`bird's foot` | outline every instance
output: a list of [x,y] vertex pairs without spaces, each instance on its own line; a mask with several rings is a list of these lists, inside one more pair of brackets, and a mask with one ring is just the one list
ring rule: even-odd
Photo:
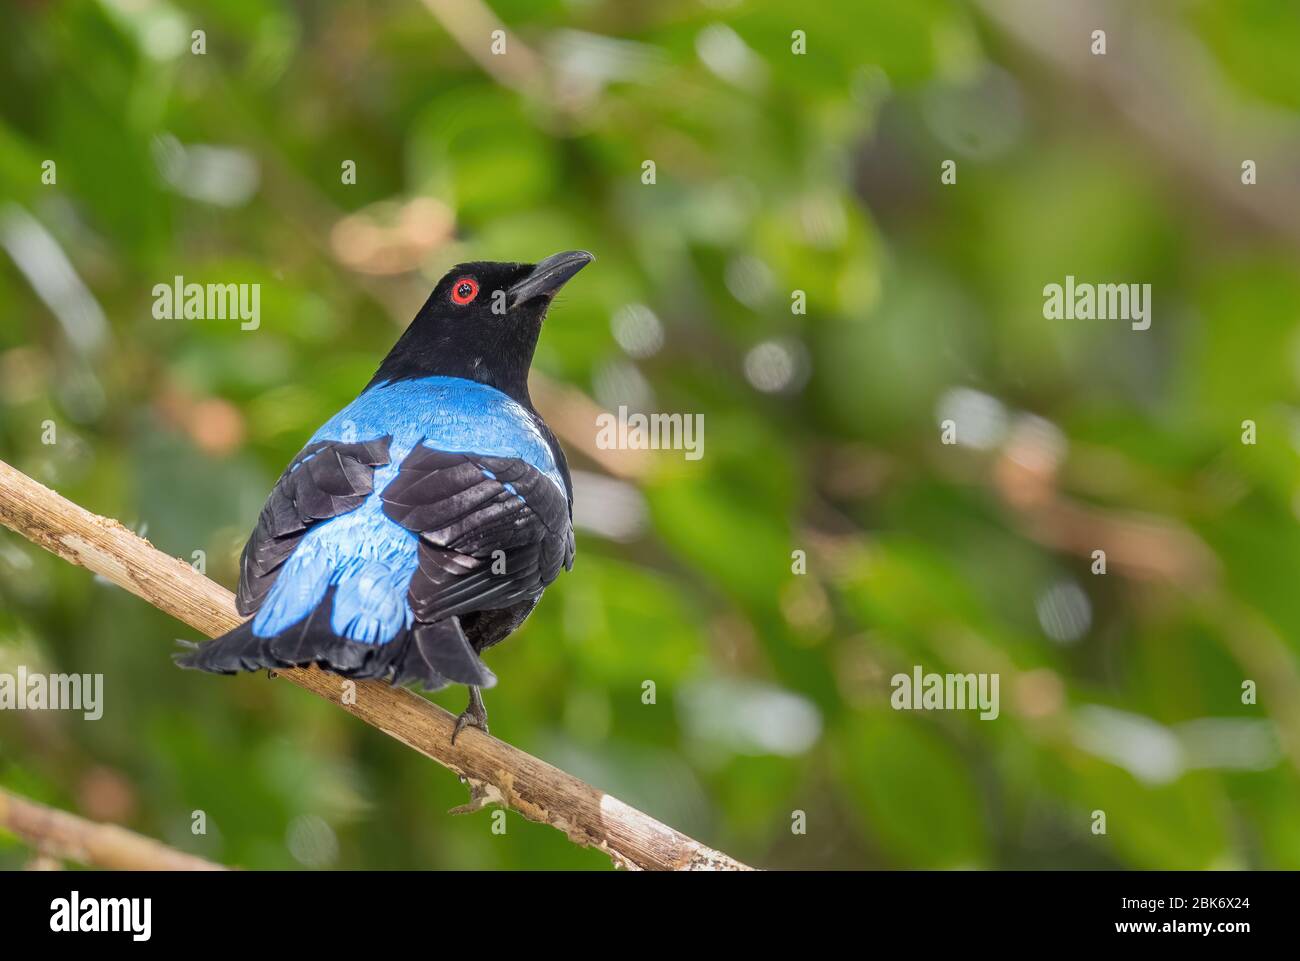
[[465,710],[457,717],[451,740],[454,746],[457,737],[466,726],[473,726],[488,734],[487,712],[478,687],[471,686],[469,703]]

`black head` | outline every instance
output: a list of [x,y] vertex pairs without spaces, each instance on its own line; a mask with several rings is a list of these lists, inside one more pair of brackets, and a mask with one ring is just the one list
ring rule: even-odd
[[380,366],[370,384],[435,375],[465,378],[495,387],[531,409],[526,381],[544,317],[556,292],[573,276],[595,258],[585,251],[567,251],[547,258],[535,264],[487,262],[471,262],[455,266],[438,282],[429,298]]

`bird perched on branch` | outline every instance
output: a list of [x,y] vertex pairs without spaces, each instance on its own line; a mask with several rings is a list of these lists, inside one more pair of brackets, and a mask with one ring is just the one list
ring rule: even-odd
[[573,567],[572,484],[564,453],[528,396],[527,376],[544,318],[556,292],[594,258],[584,251],[569,251],[532,264],[479,262],[458,265],[444,276],[362,393],[321,427],[287,467],[268,498],[242,556],[236,607],[251,619],[227,634],[176,657],[182,667],[225,673],[312,664],[345,677],[420,684],[431,691],[454,681],[470,687],[470,703],[457,721],[453,741],[467,723],[487,731],[487,717],[480,691],[496,681],[478,655],[519,628],[561,569]]

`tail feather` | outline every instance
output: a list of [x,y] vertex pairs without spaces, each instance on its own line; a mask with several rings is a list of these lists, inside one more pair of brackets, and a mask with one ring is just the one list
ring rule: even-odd
[[189,652],[173,655],[174,661],[182,668],[201,670],[214,673],[231,674],[267,667],[286,667],[290,664],[273,661],[270,655],[266,638],[257,637],[252,631],[251,622],[245,622],[221,637],[195,646]]
[[297,665],[316,661],[321,658],[320,649],[335,637],[329,623],[335,587],[331,586],[322,600],[305,618],[276,635],[266,639],[266,648],[268,655],[276,664]]
[[461,684],[482,687],[493,687],[496,682],[495,676],[480,659],[465,636],[457,617],[452,617],[430,624],[417,624],[412,631],[399,671],[399,676],[408,676],[416,680],[429,676],[439,676]]
[[365,643],[338,636],[331,628],[330,619],[333,588],[307,618],[276,635],[264,638],[253,633],[251,619],[218,638],[173,656],[179,667],[226,674],[315,664],[323,669],[348,678],[387,680],[394,684],[415,683],[430,691],[440,689],[452,682],[491,688],[497,679],[476,654],[455,616],[429,625],[418,623],[384,644]]

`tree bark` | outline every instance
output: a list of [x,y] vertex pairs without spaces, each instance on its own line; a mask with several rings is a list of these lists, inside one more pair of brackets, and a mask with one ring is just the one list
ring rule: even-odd
[[[687,836],[557,768],[469,726],[451,744],[454,716],[411,691],[372,681],[352,682],[312,667],[283,670],[276,674],[330,701],[457,774],[468,783],[472,800],[459,813],[495,803],[563,831],[572,842],[604,850],[619,867],[654,870],[748,869],[746,865]],[[212,638],[240,624],[231,593],[179,559],[163,554],[117,521],[92,514],[0,460],[0,523],[71,563],[86,567]]]
[[116,825],[93,822],[69,813],[37,803],[0,788],[0,825],[30,845],[41,854],[104,868],[122,870],[162,870],[169,871],[228,870],[222,866],[199,857],[178,851],[159,842]]

